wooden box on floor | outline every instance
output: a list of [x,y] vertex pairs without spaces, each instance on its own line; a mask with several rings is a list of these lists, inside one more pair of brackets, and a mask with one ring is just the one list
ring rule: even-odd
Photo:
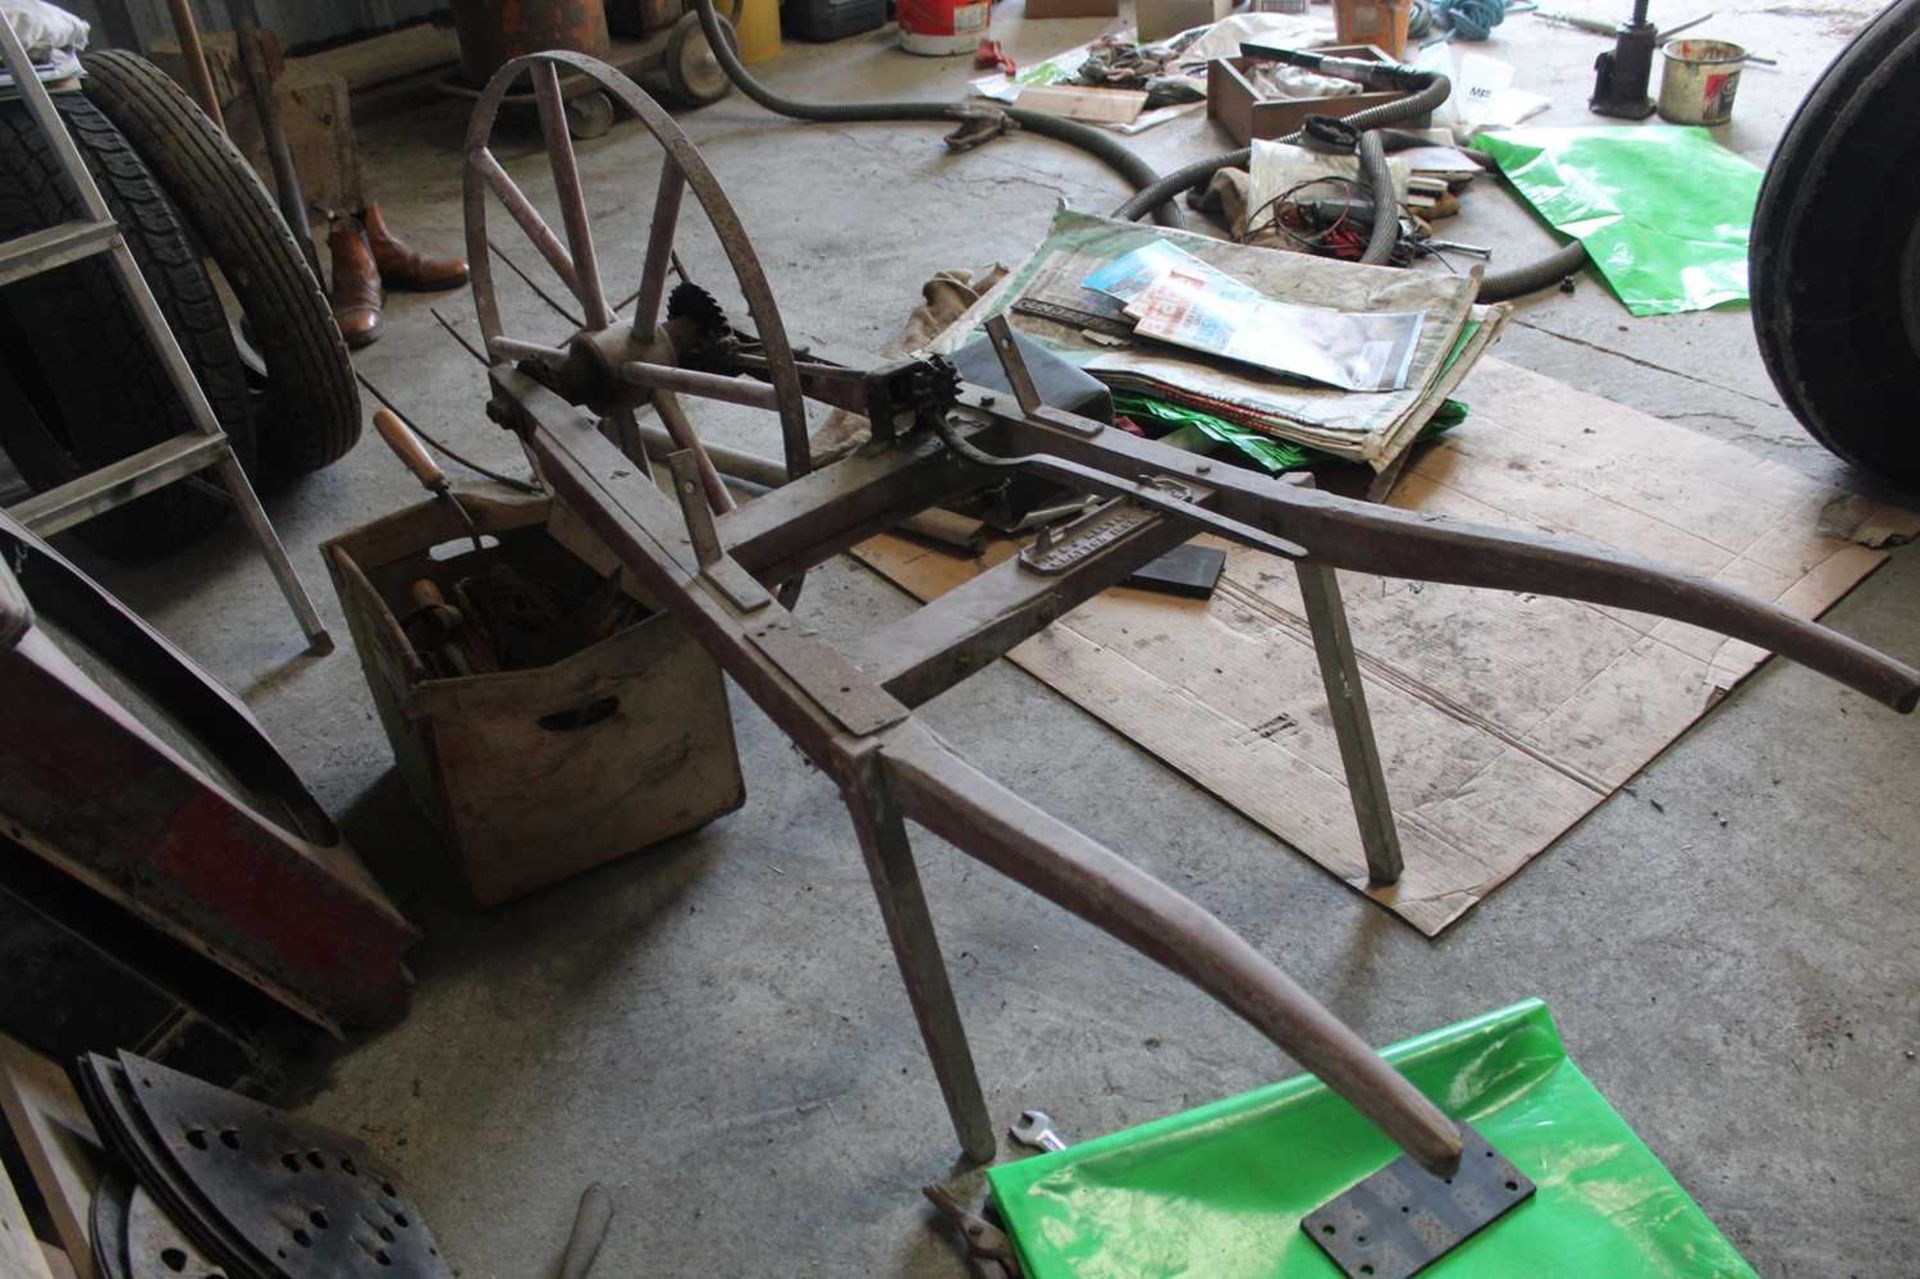
[[[493,905],[702,825],[744,803],[744,790],[724,683],[717,665],[674,619],[660,611],[543,667],[441,678],[423,673],[402,625],[412,582],[428,577],[453,599],[453,584],[481,561],[453,510],[431,500],[351,531],[324,545],[326,562],[381,717],[407,785],[457,857],[474,901]],[[489,550],[538,580],[571,573],[588,581],[613,571],[614,558],[576,522],[562,541],[550,527],[571,517],[547,499],[483,486],[460,493],[478,528],[500,544]]]
[[[1245,72],[1259,60],[1248,57],[1216,59],[1208,63],[1207,112],[1243,147],[1253,140],[1282,138],[1302,128],[1308,116],[1321,115],[1341,118],[1409,96],[1411,92],[1392,90],[1371,90],[1337,97],[1273,98],[1264,96]],[[1381,62],[1394,61],[1382,50],[1372,44],[1320,47],[1312,52],[1338,57]],[[1406,128],[1427,128],[1431,122],[1430,111],[1399,123]]]

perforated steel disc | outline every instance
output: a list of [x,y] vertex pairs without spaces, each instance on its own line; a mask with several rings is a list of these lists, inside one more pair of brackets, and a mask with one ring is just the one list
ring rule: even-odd
[[[274,1270],[263,1257],[213,1213],[159,1145],[132,1096],[126,1073],[117,1061],[90,1053],[78,1074],[81,1096],[102,1137],[133,1173],[139,1184],[160,1203],[171,1220],[194,1238],[203,1252],[222,1258],[237,1275],[252,1276],[271,1274]],[[121,1265],[126,1267],[125,1225],[122,1221]],[[122,1209],[123,1220],[130,1207],[130,1190],[128,1205]]]
[[450,1270],[416,1208],[404,1198],[394,1174],[376,1163],[363,1143],[124,1051],[120,1056],[131,1095],[156,1142],[196,1194],[228,1228],[266,1256],[273,1270],[289,1279],[452,1279]]
[[143,1189],[137,1187],[131,1195],[126,1230],[126,1255],[130,1279],[229,1279],[227,1269],[207,1257],[170,1218],[154,1198]]

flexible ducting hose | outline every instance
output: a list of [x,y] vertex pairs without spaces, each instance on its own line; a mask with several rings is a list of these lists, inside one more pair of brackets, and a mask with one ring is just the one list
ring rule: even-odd
[[[1251,164],[1251,147],[1229,152],[1184,166],[1145,186],[1115,210],[1112,216],[1135,221],[1189,190],[1209,182],[1215,173],[1224,168],[1245,168]],[[1428,74],[1428,83],[1410,96],[1356,113],[1345,118],[1343,123],[1360,133],[1390,125],[1433,110],[1446,101],[1451,91],[1450,79],[1436,72]],[[1305,131],[1297,131],[1279,140],[1297,144],[1302,140]]]
[[[907,101],[832,104],[805,102],[779,96],[755,79],[740,61],[730,39],[723,36],[711,0],[694,0],[694,6],[714,56],[735,86],[756,103],[778,114],[805,121],[841,123],[880,122],[922,122],[961,123],[978,109],[947,103]],[[1085,124],[1013,106],[996,108],[1027,131],[1075,146],[1107,164],[1136,188],[1149,186],[1159,178],[1158,172],[1109,132]],[[1185,218],[1178,208],[1163,201],[1154,220],[1164,226],[1185,227]]]
[[[1103,161],[1140,190],[1113,214],[1134,221],[1151,211],[1158,224],[1180,228],[1186,223],[1173,200],[1188,190],[1205,183],[1223,167],[1248,167],[1252,149],[1244,148],[1188,165],[1162,176],[1112,134],[1096,128],[1041,113],[1006,106],[1004,113],[1029,131],[1076,147]],[[773,112],[804,121],[847,123],[899,121],[953,123],[965,118],[964,109],[951,104],[908,101],[841,104],[809,103],[779,96],[755,79],[740,61],[730,40],[722,32],[711,0],[693,0],[695,10],[716,59],[734,85],[755,102]],[[1484,277],[1479,296],[1480,301],[1501,301],[1552,285],[1579,269],[1587,261],[1584,249],[1577,240],[1547,258],[1509,272]],[[1347,123],[1364,133],[1437,108],[1452,92],[1447,77],[1434,72],[1429,83],[1411,96],[1348,116]],[[1366,260],[1373,261],[1374,243],[1382,238],[1377,227]],[[1298,132],[1283,140],[1298,142]]]
[[1388,164],[1384,141],[1377,130],[1369,130],[1358,135],[1356,150],[1361,176],[1373,198],[1375,210],[1367,245],[1360,259],[1361,263],[1375,265],[1387,263],[1400,239],[1400,222],[1392,172]]
[[1582,269],[1590,259],[1582,241],[1574,240],[1558,250],[1533,262],[1509,271],[1483,276],[1476,300],[1483,303],[1506,301],[1553,286]]
[[[1476,300],[1485,303],[1505,301],[1553,286],[1581,269],[1589,260],[1583,244],[1577,239],[1541,259],[1509,271],[1484,276]],[[1250,167],[1251,147],[1201,160],[1172,171],[1140,191],[1114,211],[1113,217],[1132,220],[1190,190],[1209,182],[1220,169]],[[1345,123],[1362,132],[1363,141],[1375,130],[1438,107],[1450,95],[1451,87],[1447,77],[1434,73],[1431,83],[1410,97],[1346,117]],[[1385,259],[1376,255],[1376,245],[1385,238],[1381,231],[1386,219],[1376,219],[1375,233],[1362,260],[1374,263]],[[1368,185],[1378,190],[1391,183],[1375,174],[1368,176]],[[1298,131],[1281,140],[1298,144],[1304,135]],[[1367,163],[1364,146],[1361,150],[1363,168]]]

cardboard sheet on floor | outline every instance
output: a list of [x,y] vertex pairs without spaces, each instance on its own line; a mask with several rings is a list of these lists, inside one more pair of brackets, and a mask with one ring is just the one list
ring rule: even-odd
[[[1406,873],[1395,887],[1371,889],[1293,575],[1284,561],[1234,547],[1216,595],[1202,603],[1114,588],[1012,651],[1017,664],[1429,936],[1458,919],[1626,781],[1765,659],[1764,651],[1687,625],[1574,601],[1340,574],[1404,849]],[[1463,386],[1471,418],[1411,461],[1392,502],[1490,523],[1577,535],[1742,586],[1808,617],[1821,613],[1885,559],[1877,544],[1920,531],[1920,515],[1842,495],[1798,472],[1491,358]],[[903,539],[882,536],[857,548],[860,558],[919,599],[934,598],[1011,552],[1004,544],[985,560],[967,560]]]

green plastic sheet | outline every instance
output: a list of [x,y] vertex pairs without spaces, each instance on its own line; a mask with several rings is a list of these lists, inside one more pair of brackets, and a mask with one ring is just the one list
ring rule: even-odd
[[[1094,1279],[1338,1277],[1340,1272],[1298,1228],[1301,1217],[1392,1161],[1399,1152],[1354,1110],[1311,1076],[1302,1076],[1050,1154],[994,1167],[988,1173],[993,1196],[1030,1279]],[[1421,1274],[1441,1279],[1545,1279],[1550,1276],[1719,1277],[1755,1273],[1568,1057],[1544,1003],[1531,1000],[1391,1046],[1383,1055],[1449,1114],[1470,1123],[1538,1185],[1536,1194]]]
[[1472,145],[1490,156],[1534,209],[1557,230],[1582,240],[1599,270],[1632,314],[1642,316],[1694,311],[1747,300],[1747,246],[1763,170],[1718,144],[1704,127],[1643,125],[1632,127],[1537,128],[1482,134]]

